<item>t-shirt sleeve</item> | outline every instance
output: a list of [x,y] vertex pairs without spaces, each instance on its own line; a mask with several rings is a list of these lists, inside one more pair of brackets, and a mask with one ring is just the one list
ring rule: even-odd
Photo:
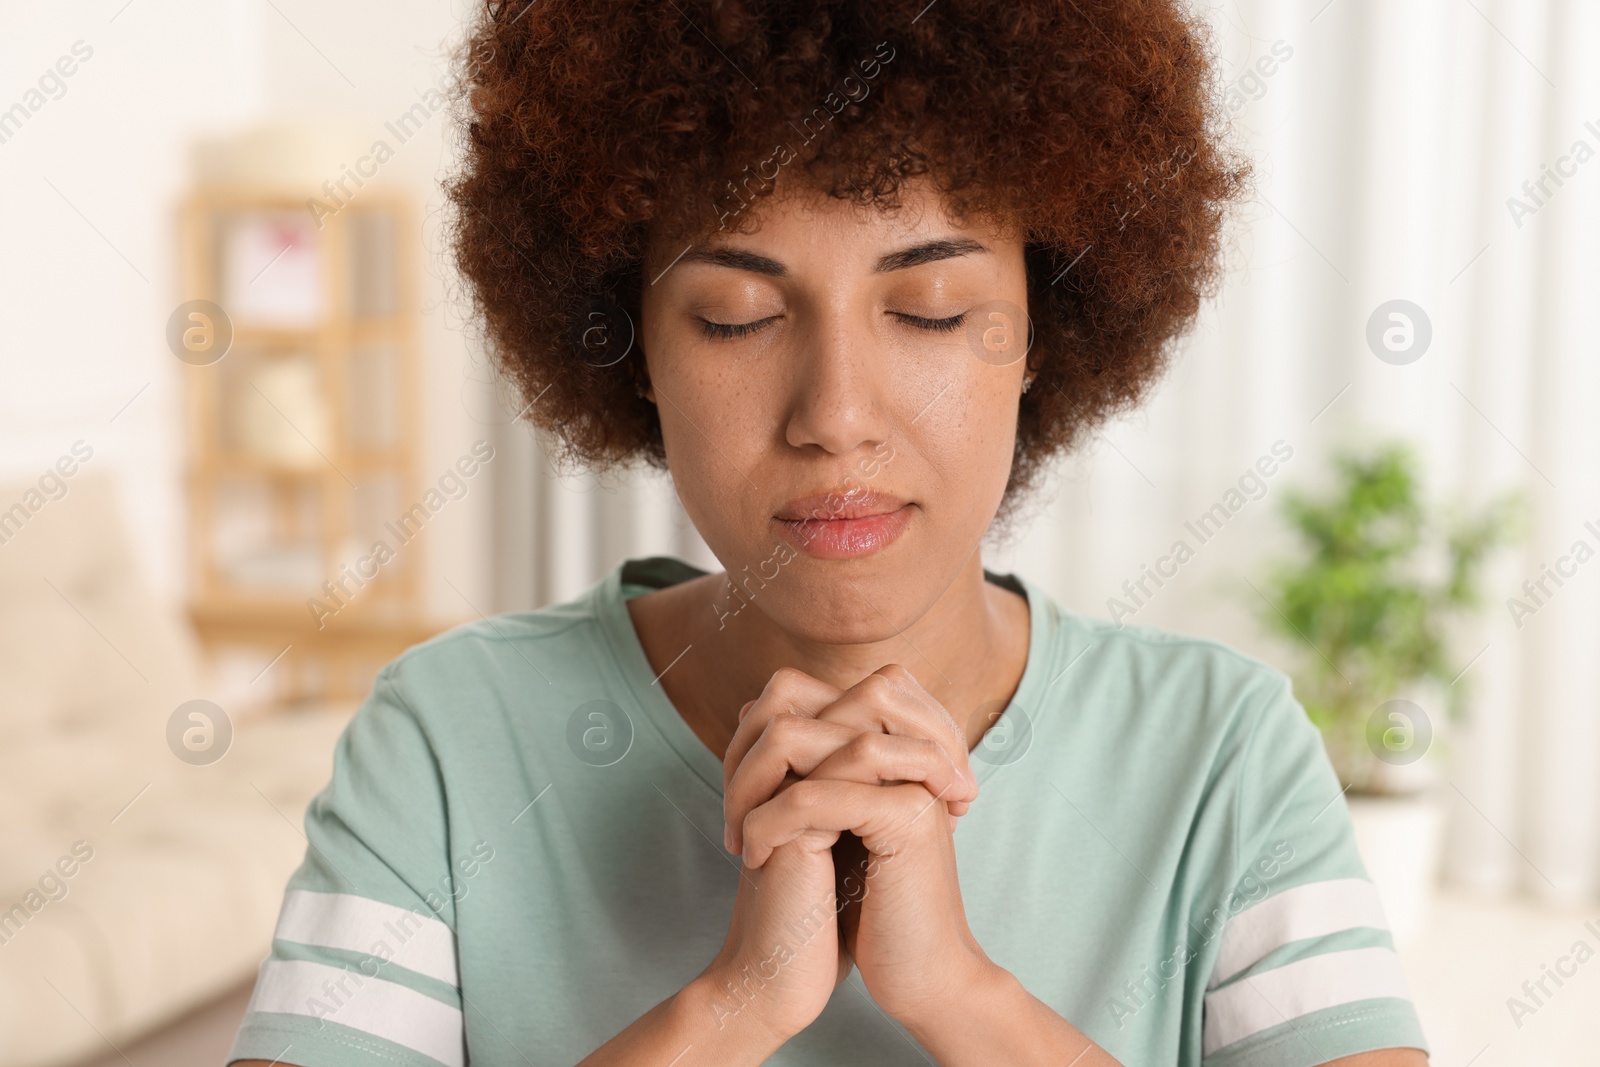
[[379,1062],[408,1067],[463,1067],[466,1057],[455,935],[455,893],[484,857],[464,849],[461,873],[453,877],[444,789],[432,746],[401,685],[400,660],[386,666],[337,743],[330,782],[311,802],[304,818],[307,854],[287,884],[274,936],[228,1060],[257,1058],[308,1067],[368,1067]]
[[1358,854],[1346,803],[1318,732],[1293,696],[1287,677],[1276,673],[1258,701],[1261,711],[1243,753],[1236,792],[1234,869],[1241,876],[1224,904],[1224,919],[1203,1003],[1203,1067],[1309,1067],[1380,1048],[1427,1047],[1377,893]]

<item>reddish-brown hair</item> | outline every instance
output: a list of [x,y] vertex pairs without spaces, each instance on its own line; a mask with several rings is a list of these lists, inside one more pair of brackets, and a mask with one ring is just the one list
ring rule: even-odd
[[601,469],[635,460],[665,466],[658,412],[635,388],[646,376],[637,345],[617,362],[592,358],[580,341],[587,323],[604,322],[615,346],[637,321],[649,230],[696,235],[750,223],[749,203],[772,188],[771,171],[801,171],[833,195],[893,207],[904,179],[927,174],[957,217],[1004,219],[1024,234],[1036,382],[1021,399],[1014,462],[1002,512],[1030,487],[1046,462],[1108,416],[1135,405],[1161,373],[1173,346],[1221,278],[1222,229],[1228,207],[1248,190],[1250,167],[1225,146],[1206,25],[1174,0],[485,0],[462,49],[458,107],[466,136],[463,168],[449,183],[455,253],[497,364],[522,391],[529,421],[553,436],[560,457]]

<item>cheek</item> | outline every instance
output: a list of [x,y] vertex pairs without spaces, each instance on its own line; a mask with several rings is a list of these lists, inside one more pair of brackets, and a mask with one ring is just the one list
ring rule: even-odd
[[974,521],[985,526],[1002,497],[1008,478],[1013,456],[1020,385],[1012,386],[1015,370],[984,366],[947,392],[921,417],[903,429],[909,440],[931,469],[932,478],[918,479],[931,495],[928,508],[969,513]]
[[662,377],[656,394],[668,467],[685,512],[714,552],[731,538],[746,536],[751,522],[744,512],[762,496],[752,482],[764,456],[774,448],[775,420],[757,382],[717,374],[691,373],[679,365]]
[[669,474],[685,512],[715,554],[734,548],[729,539],[747,539],[748,518],[744,513],[755,497],[749,480],[764,449],[771,448],[772,420],[763,401],[758,364],[736,358],[737,353],[710,353],[682,328],[666,329],[648,298],[642,315],[641,345],[654,391]]

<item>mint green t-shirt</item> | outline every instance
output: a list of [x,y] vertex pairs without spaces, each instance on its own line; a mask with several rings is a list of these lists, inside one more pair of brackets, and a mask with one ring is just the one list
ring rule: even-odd
[[[740,872],[722,847],[722,764],[681,719],[655,680],[623,600],[705,573],[675,558],[628,559],[572,602],[465,624],[411,649],[386,666],[337,745],[332,780],[306,811],[307,856],[288,884],[274,939],[230,1057],[276,1060],[305,1067],[477,1067],[574,1065],[703,970],[724,941]],[[1069,614],[1029,580],[985,571],[986,578],[1027,595],[1031,624],[1028,659],[1016,694],[972,756],[981,794],[955,833],[961,890],[972,932],[991,959],[1128,1067],[1301,1067],[1380,1047],[1426,1047],[1375,891],[1358,857],[1338,781],[1284,674],[1216,643]],[[932,1059],[875,1005],[854,971],[817,1019],[766,1062],[775,1065],[925,1065]]]

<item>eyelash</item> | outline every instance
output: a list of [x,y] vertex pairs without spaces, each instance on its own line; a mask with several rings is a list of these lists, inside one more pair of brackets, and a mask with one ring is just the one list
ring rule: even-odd
[[[716,339],[735,339],[748,335],[775,320],[775,316],[749,323],[735,324],[718,323],[702,319],[704,335]],[[942,319],[932,319],[907,314],[895,313],[900,319],[919,329],[942,333],[955,332],[964,322],[968,313],[964,312],[951,317]]]
[[899,314],[899,318],[921,329],[937,332],[952,332],[960,328],[966,318],[967,312],[943,319],[930,319],[918,316]]
[[702,319],[705,335],[712,338],[721,339],[733,339],[745,336],[772,321],[774,316],[753,322],[740,324],[724,324]]

